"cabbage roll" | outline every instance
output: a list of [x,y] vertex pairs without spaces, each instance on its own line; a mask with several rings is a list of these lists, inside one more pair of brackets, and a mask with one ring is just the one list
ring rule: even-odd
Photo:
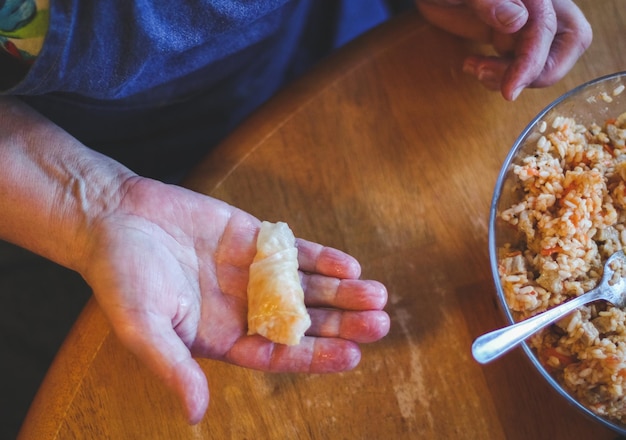
[[275,342],[288,345],[297,345],[310,325],[311,321],[304,303],[304,294],[300,281],[298,270],[298,252],[295,246],[295,237],[288,225],[284,222],[272,223],[263,221],[257,239],[257,252],[250,267],[249,280],[247,292],[248,296],[248,335],[259,334]]

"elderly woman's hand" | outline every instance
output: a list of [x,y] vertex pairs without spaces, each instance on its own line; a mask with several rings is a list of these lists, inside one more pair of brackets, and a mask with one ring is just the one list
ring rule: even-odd
[[488,88],[500,91],[507,100],[515,100],[524,88],[549,86],[561,79],[569,71],[592,42],[592,30],[584,15],[572,0],[416,0],[418,8],[427,20],[439,27],[460,36],[492,45],[496,52],[496,56],[469,55],[464,64],[464,71],[475,76]]
[[199,422],[207,407],[209,394],[204,373],[192,356],[209,358],[263,371],[320,373],[344,371],[355,367],[360,359],[359,343],[373,342],[385,336],[389,329],[389,316],[382,310],[387,300],[386,287],[375,281],[359,280],[360,266],[354,258],[340,251],[301,239],[297,240],[298,257],[306,304],[313,323],[298,346],[277,345],[259,335],[247,336],[247,288],[249,268],[256,251],[256,238],[260,223],[256,218],[225,203],[182,188],[139,177],[132,177],[125,182],[122,201],[94,225],[82,273],[122,342],[142,360],[183,402],[190,422]]

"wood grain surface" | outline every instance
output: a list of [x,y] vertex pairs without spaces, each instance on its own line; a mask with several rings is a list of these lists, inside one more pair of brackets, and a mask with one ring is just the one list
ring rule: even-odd
[[389,290],[390,335],[381,341],[364,347],[361,365],[352,372],[328,375],[267,374],[206,360],[200,361],[209,379],[212,400],[206,417],[198,426],[187,426],[176,400],[115,338],[96,303],[90,301],[55,360],[22,428],[21,439],[413,439],[417,438],[484,439],[614,439],[618,434],[593,421],[568,404],[536,373],[520,348],[484,367],[472,359],[470,347],[474,337],[504,324],[490,273],[487,240],[489,206],[497,174],[510,146],[535,114],[564,92],[592,78],[626,69],[626,4],[621,0],[580,0],[579,4],[595,28],[593,45],[566,78],[549,89],[525,91],[515,103],[508,102],[461,72],[462,59],[470,50],[482,50],[427,25],[416,13],[407,14],[370,32],[328,59],[308,76],[290,86],[262,108],[193,171],[184,185],[222,199],[266,220],[288,222],[298,236],[342,249],[360,259],[364,277],[382,281]]

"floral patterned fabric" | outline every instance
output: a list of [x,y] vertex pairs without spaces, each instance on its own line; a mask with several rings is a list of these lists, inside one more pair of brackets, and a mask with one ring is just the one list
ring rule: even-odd
[[41,49],[48,26],[49,18],[48,0],[0,0],[0,48],[15,58],[30,65]]

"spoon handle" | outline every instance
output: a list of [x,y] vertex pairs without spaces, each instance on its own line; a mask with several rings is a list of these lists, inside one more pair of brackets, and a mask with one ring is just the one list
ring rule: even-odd
[[472,345],[472,353],[476,361],[482,364],[492,361],[515,347],[536,332],[583,305],[601,298],[602,296],[602,288],[596,288],[582,295],[523,321],[514,324],[485,334],[477,338]]

